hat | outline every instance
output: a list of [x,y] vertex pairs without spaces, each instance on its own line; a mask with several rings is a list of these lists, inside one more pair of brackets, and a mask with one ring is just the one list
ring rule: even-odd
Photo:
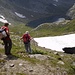
[[29,31],[26,31],[25,34],[29,34]]
[[6,26],[7,26],[10,24],[8,23],[3,24]]

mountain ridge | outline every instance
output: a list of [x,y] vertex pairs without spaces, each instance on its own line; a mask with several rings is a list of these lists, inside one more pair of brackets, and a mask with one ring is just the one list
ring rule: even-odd
[[[32,21],[33,23],[31,24],[35,24],[34,23],[35,20],[39,23],[35,25],[38,26],[40,23],[39,19],[40,21],[40,19],[44,21],[42,22],[41,20],[41,23],[50,22],[53,20],[54,22],[55,20],[54,21],[55,17],[57,19],[61,17],[68,19],[71,17],[67,15],[68,10],[74,5],[75,1],[75,0],[68,0],[70,1],[64,0],[65,1],[61,0],[60,1],[58,0],[46,0],[48,1],[44,0],[39,1],[41,0],[32,0],[34,1],[28,0],[24,0],[26,1],[22,0],[21,1],[19,0],[1,0],[0,3],[0,11],[1,9],[0,14],[7,18],[7,20],[8,20],[12,22],[13,21],[17,21],[25,23],[25,22],[29,24],[30,22],[30,25]],[[15,14],[15,11],[17,13],[25,16],[25,18],[23,18]],[[45,20],[49,17],[51,18],[49,20]]]

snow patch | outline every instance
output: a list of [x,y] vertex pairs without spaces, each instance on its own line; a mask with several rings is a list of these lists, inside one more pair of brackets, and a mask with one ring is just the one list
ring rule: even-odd
[[19,13],[15,12],[16,15],[21,18],[25,18],[27,17]]
[[0,15],[0,18],[4,19],[6,18],[2,15]]
[[61,22],[65,21],[65,18],[60,18],[55,22]]
[[4,23],[8,23],[8,21],[0,18],[0,22]]
[[3,15],[0,15],[0,22],[4,23],[8,23],[8,22]]
[[56,6],[58,5],[54,4],[52,5]]
[[71,34],[67,35],[59,36],[50,37],[52,36],[48,37],[34,38],[34,39],[38,44],[38,46],[44,47],[49,49],[63,52],[63,50],[62,49],[66,47],[75,47],[75,34]]

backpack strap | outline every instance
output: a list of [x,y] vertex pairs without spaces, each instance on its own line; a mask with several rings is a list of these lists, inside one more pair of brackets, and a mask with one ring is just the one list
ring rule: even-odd
[[0,29],[0,33],[2,33],[4,30],[5,29]]

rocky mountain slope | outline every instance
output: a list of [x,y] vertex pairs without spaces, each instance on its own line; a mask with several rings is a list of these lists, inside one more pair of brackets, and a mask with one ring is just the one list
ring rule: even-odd
[[[60,32],[63,34],[64,33],[68,34],[66,33],[69,32],[67,33],[71,32],[74,33],[75,29],[75,20],[71,21],[73,22],[68,22],[68,25],[64,24],[59,25],[57,24],[55,25],[59,27],[55,27],[54,23],[53,25],[51,24],[46,24],[45,23],[45,27],[43,27],[44,25],[41,25],[41,28],[39,27],[34,31],[31,30],[33,29],[27,29],[29,28],[21,24],[20,26],[20,24],[15,26],[11,25],[9,26],[11,31],[10,34],[11,32],[11,37],[13,45],[12,48],[12,56],[7,57],[4,53],[4,46],[2,42],[2,40],[0,40],[0,75],[74,75],[75,73],[75,54],[71,54],[62,52],[53,51],[49,49],[44,48],[44,47],[42,48],[36,45],[38,44],[33,41],[31,41],[31,45],[33,52],[32,54],[28,54],[25,52],[23,43],[20,39],[20,35],[21,35],[27,30],[29,30],[34,36],[32,37],[39,36],[40,33],[40,36],[43,36],[42,32],[44,32],[44,36],[48,36],[50,35],[51,37],[51,31],[53,35],[53,36],[59,32],[60,34]],[[61,31],[62,29],[64,32],[61,32]],[[68,50],[72,50],[73,49],[68,49],[67,47]],[[75,48],[73,48],[74,51],[75,49]],[[52,28],[52,32],[51,30]],[[67,30],[68,30],[67,32],[66,30]],[[34,32],[34,34],[32,33]],[[44,31],[45,30],[47,31]]]
[[71,19],[75,19],[75,3],[69,10],[67,13],[67,14]]
[[[7,19],[11,21],[14,20],[15,22],[15,20],[23,22],[30,22],[30,25],[31,24],[35,24],[35,22],[39,24],[40,23],[46,22],[50,22],[54,21],[58,18],[62,17],[66,18],[69,16],[66,16],[67,11],[74,5],[75,1],[75,0],[67,0],[69,1],[65,0],[46,0],[48,1],[44,0],[39,1],[41,0],[24,0],[26,1],[22,0],[0,0],[0,11],[1,9],[0,14],[2,15],[7,18]],[[31,22],[29,21],[33,21]]]
[[[75,64],[74,59],[75,55],[72,55],[58,52],[52,51],[54,52],[50,51],[49,50],[50,54],[51,55],[45,55],[35,53],[37,54],[26,54],[25,52],[21,52],[17,51],[19,52],[16,54],[20,56],[18,57],[14,55],[10,57],[10,58],[5,55],[0,53],[0,75],[74,75],[75,71],[74,73],[74,68]],[[19,57],[23,56],[22,57],[22,58]],[[28,59],[30,60],[27,60]]]

